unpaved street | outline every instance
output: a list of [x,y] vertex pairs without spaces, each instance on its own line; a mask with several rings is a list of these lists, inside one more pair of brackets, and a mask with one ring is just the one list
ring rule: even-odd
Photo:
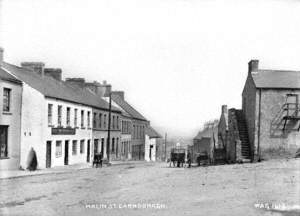
[[[100,169],[87,169],[68,173],[37,176],[0,180],[0,215],[244,215],[299,215],[298,211],[289,211],[279,212],[256,208],[254,204],[277,204],[284,203],[289,205],[300,204],[300,160],[293,159],[289,160],[270,161],[254,164],[228,165],[218,166],[186,168],[170,168],[164,163],[143,163],[132,165],[123,165],[107,167]],[[146,209],[145,204],[148,204]]]

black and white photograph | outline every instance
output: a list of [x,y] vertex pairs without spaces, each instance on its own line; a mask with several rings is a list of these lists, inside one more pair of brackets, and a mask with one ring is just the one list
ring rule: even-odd
[[0,216],[157,216],[259,216],[300,216],[300,0],[0,0]]

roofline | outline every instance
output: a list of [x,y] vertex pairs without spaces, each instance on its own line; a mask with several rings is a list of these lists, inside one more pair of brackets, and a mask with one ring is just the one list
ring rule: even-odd
[[[109,109],[102,108],[94,106],[88,105],[83,103],[75,102],[71,100],[68,100],[55,97],[45,95],[44,94],[45,98],[57,99],[63,101],[69,102],[81,105],[87,106],[95,109],[99,109],[105,111],[109,111]],[[113,112],[121,113],[121,111],[113,110],[110,111]]]
[[286,87],[259,87],[255,86],[257,90],[258,89],[267,90],[271,89],[284,90],[300,90],[300,88],[296,88]]
[[1,76],[0,80],[1,80],[14,83],[20,85],[24,84],[21,82],[23,81],[15,80],[17,79],[3,78]]

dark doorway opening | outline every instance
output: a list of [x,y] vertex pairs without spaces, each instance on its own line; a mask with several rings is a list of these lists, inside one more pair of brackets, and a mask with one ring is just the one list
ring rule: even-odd
[[46,146],[46,168],[50,168],[51,166],[51,141],[47,141]]
[[68,165],[69,159],[68,161],[69,155],[69,142],[67,139],[65,142],[65,154],[64,161],[64,165]]

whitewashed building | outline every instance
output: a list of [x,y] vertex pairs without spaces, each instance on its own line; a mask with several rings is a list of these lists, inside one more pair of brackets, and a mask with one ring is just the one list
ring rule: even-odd
[[158,139],[160,139],[162,138],[160,134],[159,134],[150,126],[149,125],[146,129],[145,136],[145,160],[148,161],[156,161],[156,154],[158,147],[158,143],[159,145]]
[[[2,56],[0,59],[0,124],[0,170],[17,169],[19,168],[20,160],[20,145],[21,123],[21,108],[22,86],[22,82],[17,79],[11,75],[1,68],[2,60]],[[1,54],[3,50],[0,50]]]
[[44,168],[87,162],[91,162],[93,153],[93,108],[108,108],[107,103],[87,90],[74,87],[61,80],[61,70],[57,69],[49,70],[44,70],[44,63],[23,63],[21,67],[3,62],[3,66],[4,70],[23,82],[22,102],[21,125],[21,134],[20,138],[21,152],[20,163],[21,167],[26,168],[28,153],[32,147],[35,151],[37,155],[39,168]]

